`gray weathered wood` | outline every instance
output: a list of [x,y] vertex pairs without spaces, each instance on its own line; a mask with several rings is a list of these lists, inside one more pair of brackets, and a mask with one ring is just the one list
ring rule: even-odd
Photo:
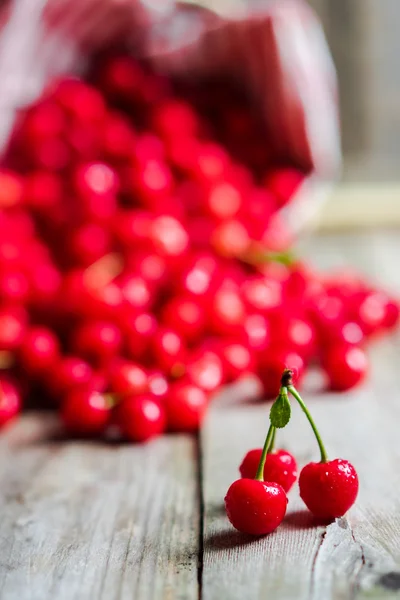
[[[299,498],[297,486],[290,494],[287,518],[273,535],[253,540],[234,531],[224,515],[223,499],[229,485],[238,475],[238,466],[247,449],[262,445],[268,423],[268,405],[264,403],[244,403],[236,393],[227,391],[212,407],[202,434],[204,517],[204,548],[202,582],[203,597],[207,600],[270,598],[277,600],[341,600],[357,598],[398,598],[400,594],[400,469],[399,423],[400,417],[400,378],[397,362],[400,341],[395,338],[378,345],[373,352],[373,371],[371,380],[363,387],[346,395],[308,394],[309,405],[332,457],[345,457],[355,464],[360,476],[360,494],[356,505],[347,516],[327,526],[315,524]],[[382,281],[400,289],[395,280],[397,270],[396,259],[400,245],[395,235],[333,236],[312,242],[311,248],[322,265],[351,261]],[[303,414],[295,407],[292,422],[279,436],[279,444],[294,452],[301,466],[311,459],[318,460],[318,450]]]
[[199,496],[196,462],[196,441],[187,436],[167,436],[145,445],[109,445],[100,443],[70,442],[52,438],[58,429],[53,419],[42,415],[27,415],[2,435],[0,445],[0,597],[5,600],[40,600],[149,599],[154,598],[191,600],[198,597],[197,569],[199,534]]

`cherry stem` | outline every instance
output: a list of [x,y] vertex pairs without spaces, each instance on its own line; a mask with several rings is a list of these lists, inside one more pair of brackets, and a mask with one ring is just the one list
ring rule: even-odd
[[269,445],[267,453],[269,454],[272,453],[274,448],[276,435],[276,427],[273,427],[273,433],[272,438]]
[[271,442],[273,438],[274,434],[275,427],[271,424],[269,428],[262,452],[257,471],[255,478],[255,480],[264,481],[264,468],[266,459]]
[[301,407],[307,418],[313,431],[320,449],[321,458],[321,462],[324,463],[328,462],[328,458],[327,453],[317,428],[308,409],[297,390],[290,384],[287,389],[297,401]]

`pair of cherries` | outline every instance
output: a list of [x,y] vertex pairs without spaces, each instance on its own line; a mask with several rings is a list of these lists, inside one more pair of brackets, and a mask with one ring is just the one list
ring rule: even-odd
[[270,416],[270,425],[263,449],[254,449],[247,453],[240,467],[241,478],[232,483],[225,497],[225,506],[229,520],[236,529],[246,534],[263,535],[273,532],[280,524],[284,518],[288,504],[287,493],[297,479],[297,466],[295,458],[286,450],[273,450],[276,429],[284,427],[289,421],[291,412],[288,392],[298,401],[312,428],[320,449],[321,461],[308,463],[302,470],[299,477],[300,496],[310,511],[317,519],[326,521],[343,516],[355,502],[358,491],[358,478],[355,468],[345,459],[328,460],[326,451],[309,410],[293,385],[291,369],[285,369],[282,376],[280,392],[271,409]]

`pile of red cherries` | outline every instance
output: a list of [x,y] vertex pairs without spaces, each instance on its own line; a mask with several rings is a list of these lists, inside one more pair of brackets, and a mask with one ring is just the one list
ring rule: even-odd
[[321,275],[286,254],[292,241],[279,210],[290,202],[306,174],[277,157],[249,103],[226,82],[209,81],[181,88],[127,55],[110,55],[99,62],[88,81],[68,77],[51,84],[40,99],[19,117],[0,170],[0,424],[4,424],[20,411],[23,403],[56,407],[70,435],[105,435],[111,430],[132,441],[142,441],[166,431],[197,431],[212,395],[224,384],[251,374],[260,379],[263,399],[277,396],[284,365],[297,369],[299,384],[309,365],[320,364],[330,389],[347,390],[360,382],[367,371],[366,343],[373,337],[395,326],[400,316],[397,302],[352,274]]

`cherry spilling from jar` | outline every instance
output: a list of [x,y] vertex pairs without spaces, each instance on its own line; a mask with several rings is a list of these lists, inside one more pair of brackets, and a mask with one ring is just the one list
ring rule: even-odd
[[260,398],[277,396],[283,367],[293,368],[300,383],[310,365],[320,365],[332,390],[346,391],[364,379],[368,368],[365,350],[369,340],[394,327],[399,319],[398,301],[349,273],[322,275],[290,257],[291,236],[280,213],[300,191],[307,175],[277,153],[247,99],[228,82],[209,81],[189,86],[167,80],[128,56],[108,56],[94,68],[87,81],[69,77],[52,83],[16,123],[0,172],[0,426],[18,414],[25,399],[39,398],[59,411],[67,430],[73,435],[104,436],[110,429],[137,443],[166,431],[194,431],[200,426],[211,398],[224,384],[248,376],[259,379]]

